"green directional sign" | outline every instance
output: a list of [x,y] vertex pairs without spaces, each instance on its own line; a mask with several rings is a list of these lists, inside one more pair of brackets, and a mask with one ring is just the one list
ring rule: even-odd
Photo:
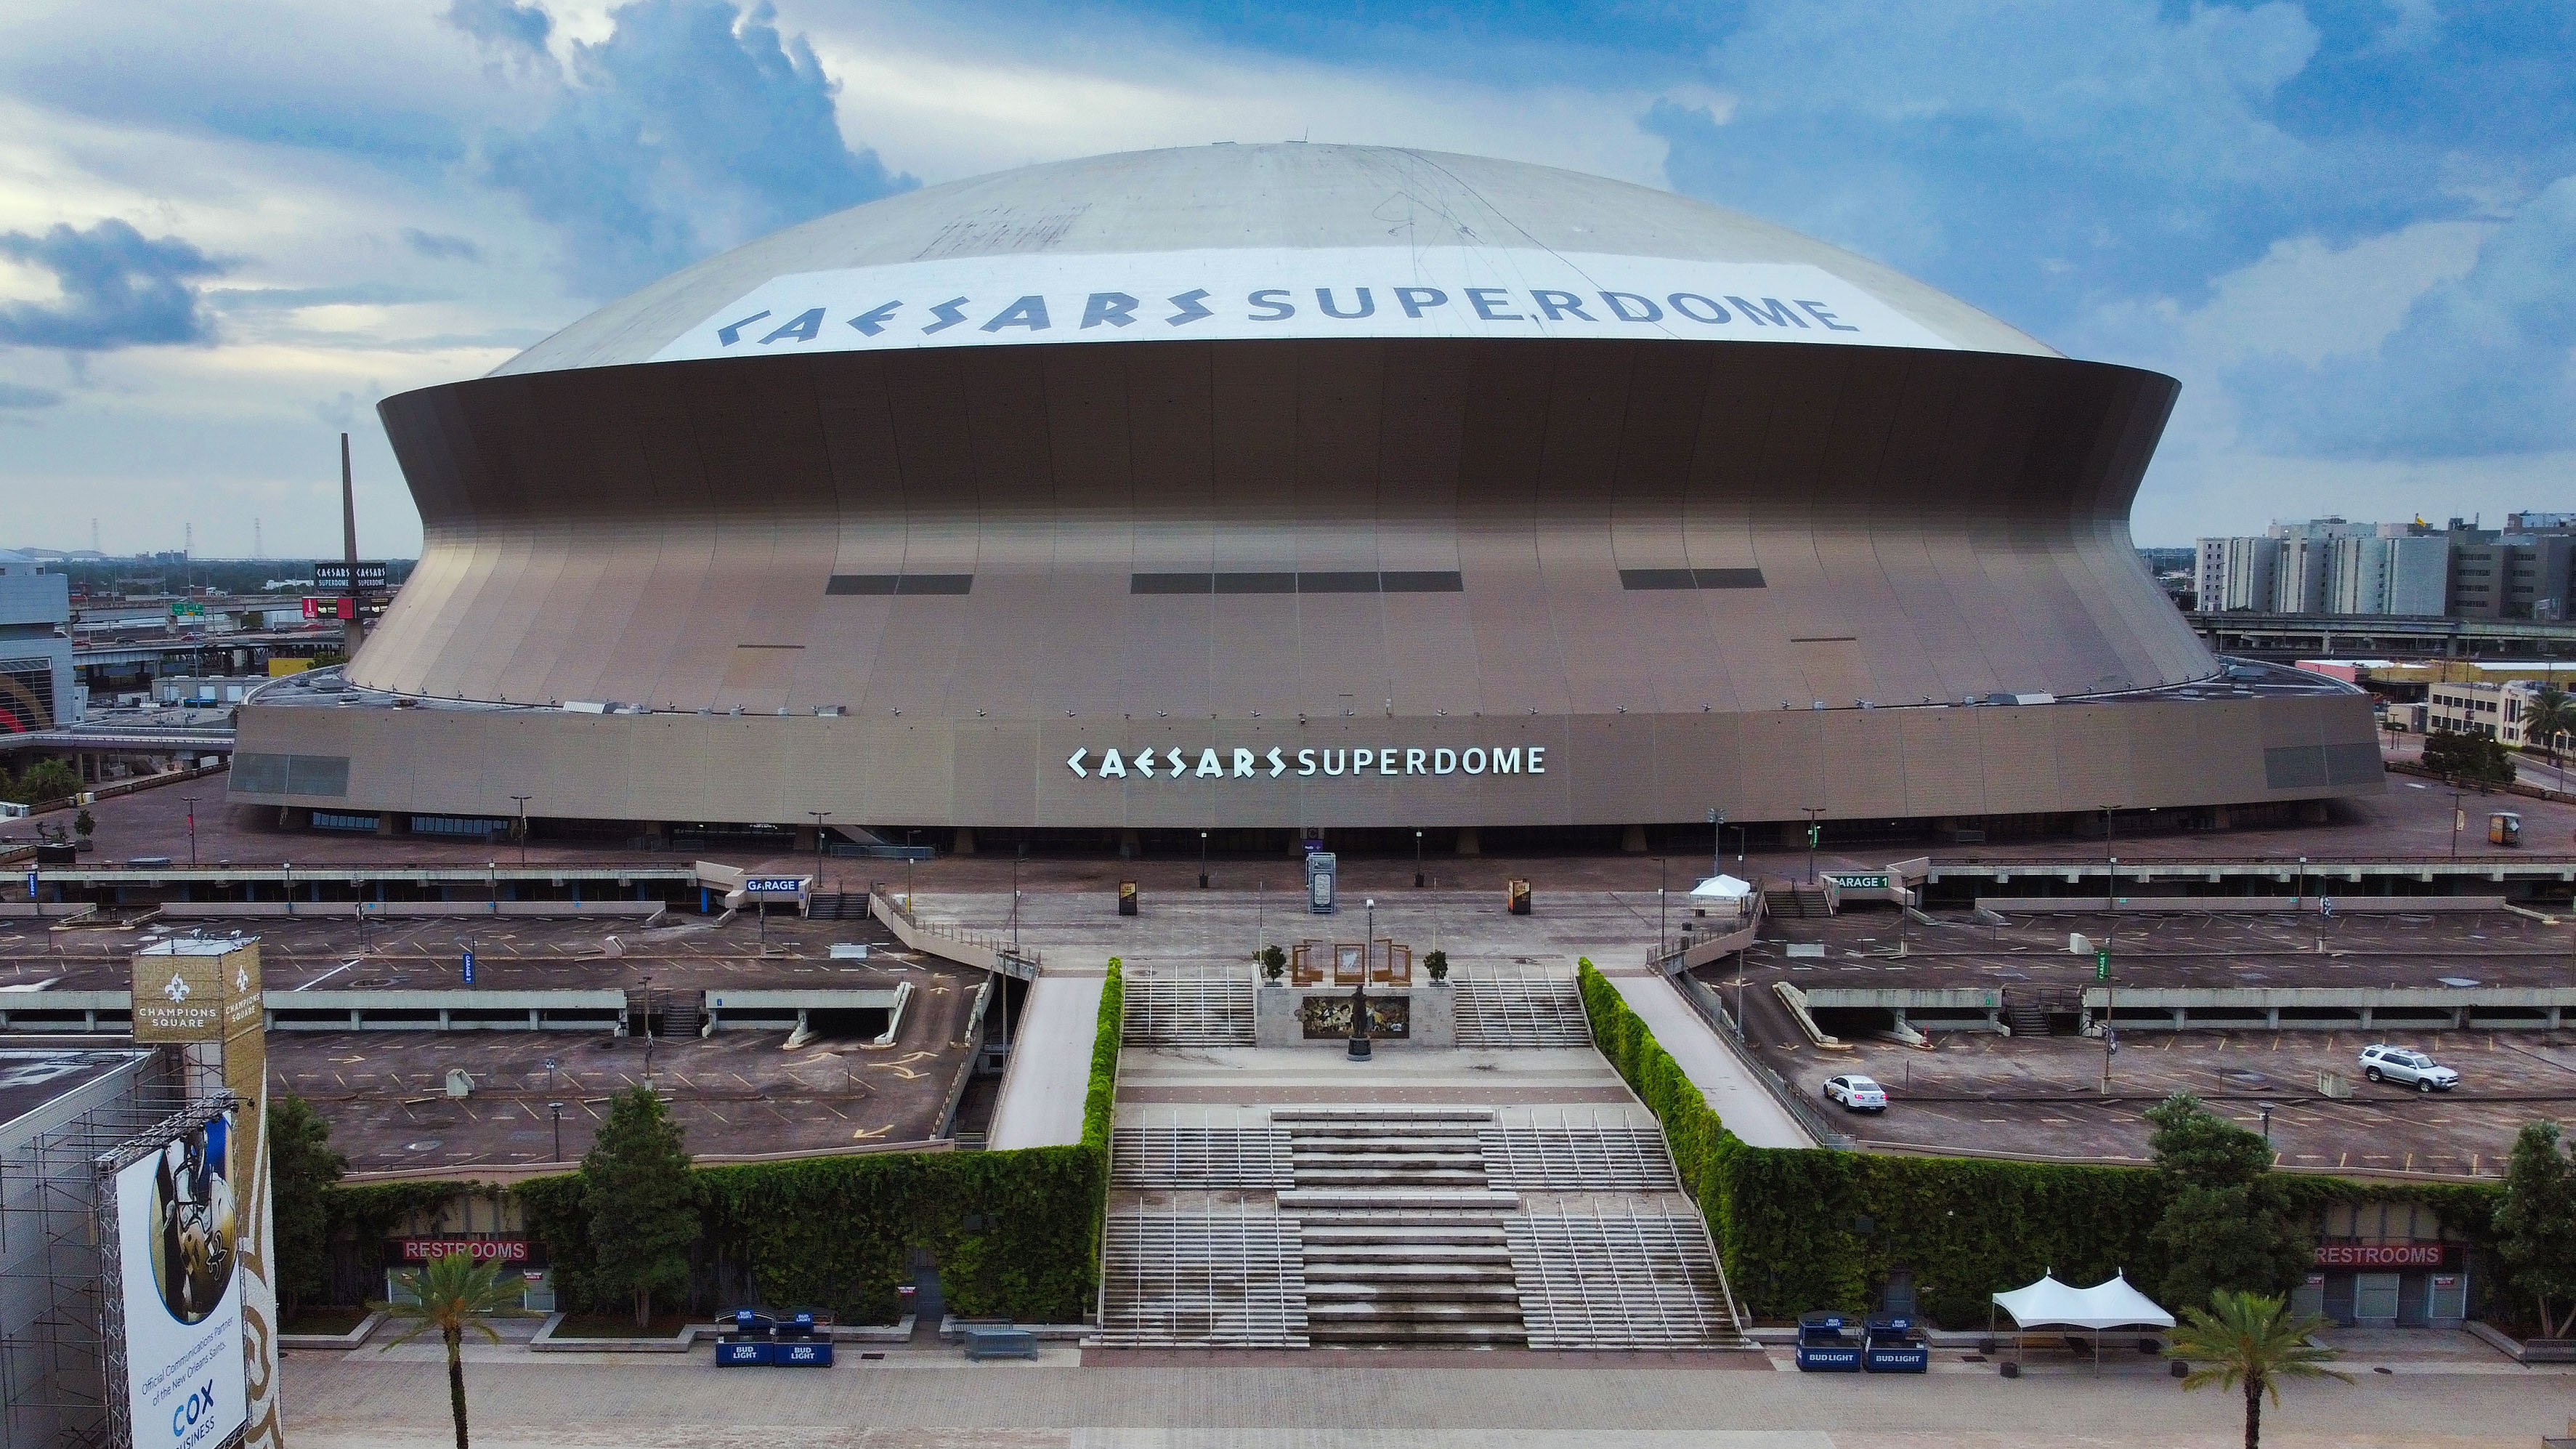
[[2110,952],[2105,948],[2096,951],[2097,965],[2097,980],[2107,981],[2110,977]]

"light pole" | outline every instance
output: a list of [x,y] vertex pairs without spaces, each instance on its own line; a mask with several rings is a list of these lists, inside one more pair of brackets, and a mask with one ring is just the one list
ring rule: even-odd
[[1202,890],[1209,888],[1209,875],[1207,863],[1208,843],[1208,831],[1202,830],[1198,832],[1200,848],[1200,858],[1198,878],[1198,885]]
[[1360,979],[1355,988],[1351,1029],[1347,1044],[1347,1058],[1351,1060],[1369,1060],[1372,1055],[1368,1011],[1367,987],[1370,963],[1373,959],[1376,940],[1374,930],[1374,898],[1366,898],[1367,922]]
[[644,1005],[644,1029],[646,1045],[644,1075],[649,1083],[651,1075],[654,1038],[652,1004],[652,978],[648,975],[643,977]]
[[1815,882],[1815,855],[1820,835],[1819,819],[1824,807],[1803,807],[1810,818],[1808,826],[1806,883],[1812,886]]
[[1669,951],[1668,908],[1669,859],[1662,857],[1659,861],[1660,875],[1658,890],[1658,931],[1659,935],[1657,959],[1659,966]]
[[190,865],[193,869],[198,863],[194,806],[200,797],[184,796],[182,798],[187,807],[186,820],[189,842]]
[[1413,832],[1416,849],[1416,867],[1414,884],[1417,889],[1425,887],[1425,877],[1423,855],[1423,844],[1424,832],[1418,829]]
[[1015,958],[1019,955],[1020,947],[1019,921],[1021,896],[1020,883],[1021,861],[1015,857],[1013,863],[1013,877],[1011,915],[1012,935],[1012,952]]
[[2297,882],[2295,888],[2294,903],[2304,903],[2304,883],[2305,873],[2308,863],[2308,858],[2300,855],[2297,859]]
[[2458,858],[2459,837],[2463,815],[2461,804],[2466,792],[2455,790],[2451,791],[2453,799],[2453,809],[2451,823],[2450,857],[2455,863]]
[[1725,822],[1725,812],[1719,809],[1713,809],[1708,812],[1708,819],[1712,826],[1712,879],[1722,872],[1722,839]]
[[565,1103],[553,1100],[549,1105],[552,1118],[553,1142],[553,1154],[552,1161],[559,1164],[563,1161],[561,1137],[561,1121]]
[[532,796],[521,794],[509,797],[517,803],[519,816],[518,825],[519,865],[524,868],[527,863],[528,815],[527,806]]
[[815,887],[819,888],[822,883],[825,856],[823,822],[833,812],[828,810],[809,810],[805,812],[814,819],[814,830],[816,845],[816,858]]

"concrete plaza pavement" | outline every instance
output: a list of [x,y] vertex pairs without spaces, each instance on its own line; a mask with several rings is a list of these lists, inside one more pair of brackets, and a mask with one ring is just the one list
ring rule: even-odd
[[[2232,1392],[2185,1392],[2150,1361],[2098,1373],[2070,1367],[2003,1381],[1986,1365],[1942,1363],[1927,1377],[1795,1374],[1671,1367],[1549,1367],[1544,1354],[1458,1351],[1455,1367],[1371,1367],[1369,1351],[1313,1351],[1299,1367],[1199,1365],[1132,1368],[1081,1364],[1081,1350],[1051,1345],[1038,1362],[969,1364],[954,1350],[890,1348],[882,1361],[862,1361],[848,1344],[840,1364],[823,1370],[716,1370],[706,1355],[545,1355],[477,1344],[465,1350],[473,1441],[490,1449],[662,1449],[679,1446],[940,1449],[978,1444],[1060,1449],[1579,1449],[2166,1449],[2239,1443],[2241,1402]],[[2265,1417],[2265,1445],[2279,1449],[2492,1449],[2562,1431],[2576,1402],[2576,1376],[2506,1363],[2373,1373],[2374,1360],[2354,1358],[2355,1384],[2293,1383]],[[289,1353],[282,1375],[286,1428],[298,1449],[430,1449],[452,1443],[441,1350],[425,1342],[391,1352]]]

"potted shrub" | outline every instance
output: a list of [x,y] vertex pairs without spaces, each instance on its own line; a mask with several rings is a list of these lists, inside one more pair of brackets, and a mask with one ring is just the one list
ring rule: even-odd
[[1431,981],[1435,984],[1444,984],[1449,970],[1449,961],[1444,951],[1435,949],[1424,956],[1424,966]]
[[1280,984],[1287,962],[1286,953],[1277,944],[1263,947],[1256,956],[1268,985],[1276,986]]
[[74,829],[78,839],[78,848],[85,850],[91,848],[95,824],[95,820],[88,808],[82,807],[75,818]]

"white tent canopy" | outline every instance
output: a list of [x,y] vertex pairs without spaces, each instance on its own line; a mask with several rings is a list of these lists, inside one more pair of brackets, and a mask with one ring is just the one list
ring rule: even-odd
[[1725,874],[1720,874],[1702,881],[1689,892],[1690,896],[1703,899],[1718,899],[1739,900],[1750,895],[1753,889],[1750,883]]
[[2041,1279],[2023,1288],[1992,1294],[1993,1302],[2011,1316],[2020,1328],[2071,1328],[2091,1331],[2143,1327],[2172,1328],[2176,1321],[2173,1316],[2128,1283],[2123,1273],[2090,1288],[2074,1288],[2045,1273]]

